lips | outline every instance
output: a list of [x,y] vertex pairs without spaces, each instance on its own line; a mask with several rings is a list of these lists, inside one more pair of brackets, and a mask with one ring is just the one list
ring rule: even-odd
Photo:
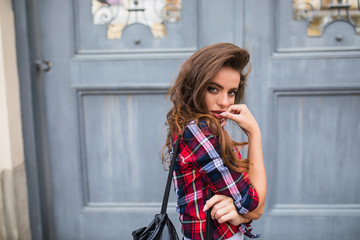
[[219,118],[219,119],[222,118],[219,114],[226,111],[222,110],[212,110],[211,113],[214,117]]

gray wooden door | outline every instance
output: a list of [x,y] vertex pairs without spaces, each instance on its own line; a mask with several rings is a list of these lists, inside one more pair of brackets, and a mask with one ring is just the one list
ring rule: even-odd
[[[120,39],[108,39],[108,24],[95,24],[91,1],[40,1],[41,28],[44,59],[52,63],[51,71],[44,74],[50,165],[55,239],[132,239],[131,230],[148,225],[160,208],[167,173],[162,165],[159,155],[166,136],[165,117],[170,105],[165,99],[165,94],[181,63],[199,47],[199,1],[182,1],[181,21],[166,23],[166,37],[155,38],[149,27],[136,22],[124,28]],[[174,222],[178,222],[175,210],[175,199],[172,193],[169,211]],[[134,1],[121,1],[130,3],[135,8]],[[139,1],[140,9],[144,1]]]
[[[355,239],[360,233],[358,226],[360,222],[359,160],[360,130],[360,97],[359,52],[360,38],[344,21],[328,26],[321,37],[313,38],[306,37],[306,21],[293,21],[291,1],[229,0],[182,0],[181,21],[166,24],[167,35],[163,38],[155,38],[149,28],[141,24],[134,24],[125,28],[120,39],[107,39],[107,25],[94,25],[90,1],[53,1],[40,1],[41,32],[44,59],[52,62],[52,70],[44,75],[46,116],[52,197],[55,239],[131,239],[131,231],[148,223],[159,210],[167,172],[163,170],[159,155],[167,132],[163,125],[170,103],[164,99],[167,89],[183,61],[200,47],[217,42],[231,42],[249,49],[252,61],[252,72],[249,79],[246,101],[258,121],[263,132],[264,151],[269,185],[266,211],[262,219],[253,223],[255,232],[263,233],[263,239]],[[171,217],[178,225],[174,196],[171,196],[169,211]],[[333,40],[340,35],[344,41]]]

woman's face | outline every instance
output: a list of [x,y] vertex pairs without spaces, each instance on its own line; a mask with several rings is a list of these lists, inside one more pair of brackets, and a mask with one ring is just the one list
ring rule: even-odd
[[[229,67],[222,67],[219,71],[214,77],[211,81],[209,85],[206,90],[205,101],[206,106],[209,113],[215,117],[221,120],[219,113],[226,111],[227,108],[235,103],[235,96],[238,90],[239,85],[240,81],[240,74],[235,70]],[[225,121],[223,119],[221,122],[221,126],[225,125]]]

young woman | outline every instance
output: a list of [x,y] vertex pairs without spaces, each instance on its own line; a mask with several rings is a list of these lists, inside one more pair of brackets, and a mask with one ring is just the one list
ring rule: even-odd
[[[245,85],[250,68],[249,63],[249,55],[247,51],[229,43],[219,43],[200,49],[185,61],[174,84],[170,90],[170,96],[173,106],[167,115],[168,135],[164,148],[163,161],[169,159],[176,140],[180,137],[179,153],[176,160],[174,174],[175,189],[177,196],[177,210],[180,214],[184,239],[205,239],[206,219],[206,210],[212,207],[211,215],[214,222],[213,233],[213,239],[244,239],[244,235],[253,238],[259,236],[251,233],[250,221],[260,217],[263,213],[267,186],[265,170],[262,152],[261,133],[257,123],[245,104],[239,104],[243,97]],[[232,140],[224,128],[228,120],[234,121],[246,134],[248,138],[248,143],[239,143]],[[238,147],[248,144],[248,159],[242,159]],[[209,187],[215,195],[206,202]]]

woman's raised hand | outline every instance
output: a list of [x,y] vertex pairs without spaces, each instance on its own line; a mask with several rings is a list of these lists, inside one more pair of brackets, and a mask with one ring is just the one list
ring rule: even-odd
[[237,105],[232,105],[228,107],[226,111],[220,114],[221,117],[235,121],[244,131],[248,136],[255,132],[260,131],[259,127],[255,119],[245,104],[235,104]]
[[237,226],[243,223],[247,223],[251,220],[245,218],[241,215],[238,212],[233,202],[233,199],[224,195],[215,195],[207,201],[203,210],[204,211],[205,211],[211,207],[213,207],[211,213],[211,215],[212,219],[216,219],[220,224],[227,222],[235,226]]
[[260,129],[256,121],[245,104],[241,104],[229,106],[226,111],[220,114],[222,118],[234,120],[243,130],[247,134],[248,138],[248,155],[249,167],[247,171],[251,184],[255,189],[259,197],[259,202],[257,208],[251,212],[244,215],[246,218],[254,220],[259,218],[263,213],[265,205],[265,201],[267,189],[267,184],[266,175],[263,157],[262,148],[261,134]]

